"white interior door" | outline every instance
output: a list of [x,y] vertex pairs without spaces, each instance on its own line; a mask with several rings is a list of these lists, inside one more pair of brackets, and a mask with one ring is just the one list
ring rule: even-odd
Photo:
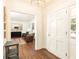
[[[62,59],[67,59],[67,53],[68,49],[67,51],[68,47],[67,49],[68,45],[68,44],[67,40],[68,42],[67,35],[67,16],[66,9],[63,9],[56,12],[56,13],[50,16],[48,20],[48,30],[47,43],[47,47],[49,51],[58,56]],[[51,16],[53,17],[51,18],[50,19]]]
[[65,9],[58,11],[56,15],[56,46],[58,57],[59,55],[61,59],[67,59],[67,49],[68,45],[67,32],[67,28],[68,30],[67,25],[67,14]]
[[48,19],[47,30],[47,49],[51,52],[55,54],[56,54],[56,22],[55,15],[49,15]]

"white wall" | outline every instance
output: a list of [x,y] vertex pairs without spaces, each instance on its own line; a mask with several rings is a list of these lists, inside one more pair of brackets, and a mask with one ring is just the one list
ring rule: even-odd
[[32,23],[25,21],[27,22],[23,21],[11,21],[11,24],[15,25],[18,24],[22,24],[23,25],[22,28],[22,33],[25,33],[29,30],[27,29],[31,30],[32,29],[31,24],[32,26]]
[[64,8],[68,6],[72,6],[71,5],[76,3],[76,1],[74,0],[54,0],[56,1],[52,2],[52,4],[47,7],[48,12],[53,11],[53,12],[58,10],[62,8]]

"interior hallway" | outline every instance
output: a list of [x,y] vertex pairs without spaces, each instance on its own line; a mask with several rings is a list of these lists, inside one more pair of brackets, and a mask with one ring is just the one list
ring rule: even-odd
[[[34,27],[35,25],[35,49],[31,49],[33,47],[32,44],[33,43],[26,45],[28,44],[23,43],[23,40],[20,41],[21,45],[20,43],[20,54],[21,54],[20,59],[24,59],[27,58],[27,59],[32,57],[32,59],[34,58],[38,59],[38,58],[42,59],[42,58],[44,59],[46,57],[48,59],[52,59],[50,58],[48,58],[47,55],[45,56],[46,55],[42,56],[43,53],[44,52],[38,53],[35,51],[36,50],[43,49],[41,48],[45,48],[49,51],[62,59],[76,59],[76,52],[75,54],[76,50],[75,48],[76,46],[76,39],[72,39],[76,37],[75,36],[76,32],[74,28],[76,27],[76,23],[75,25],[76,22],[74,22],[76,18],[75,13],[76,11],[75,10],[76,6],[75,8],[76,3],[75,5],[75,0],[33,0],[35,1],[31,0],[7,0],[4,7],[5,11],[4,14],[5,12],[5,19],[4,24],[6,24],[5,27],[4,32],[5,36],[4,43],[11,40],[11,22],[14,22],[10,20],[11,16],[12,15],[8,15],[12,12],[10,11],[18,11],[15,13],[19,12],[19,13],[19,15],[17,15],[14,14],[13,17],[14,15],[13,20],[17,16],[19,21],[21,17],[19,16],[20,15],[20,13],[29,14],[34,16],[35,23]],[[19,32],[26,33],[26,30],[22,30]],[[31,57],[29,57],[29,54],[31,54],[33,52],[34,55],[31,55]],[[26,20],[28,20],[23,17],[22,19]],[[25,25],[23,25],[23,28],[25,28]],[[75,35],[73,35],[71,37],[71,33]],[[37,55],[36,57],[33,56]],[[40,56],[39,55],[42,55],[40,58]],[[24,20],[20,21],[22,22]],[[22,51],[24,53],[21,53]],[[45,55],[47,53],[44,53]],[[31,17],[26,17],[29,18]],[[27,52],[28,54],[26,54]],[[28,57],[26,57],[27,55]],[[18,25],[18,22],[17,23]]]

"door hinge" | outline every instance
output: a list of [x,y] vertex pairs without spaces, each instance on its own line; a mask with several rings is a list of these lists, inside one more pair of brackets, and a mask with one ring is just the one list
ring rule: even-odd
[[66,34],[67,36],[67,31]]
[[66,13],[67,15],[67,11],[66,9]]
[[67,53],[64,55],[67,56]]

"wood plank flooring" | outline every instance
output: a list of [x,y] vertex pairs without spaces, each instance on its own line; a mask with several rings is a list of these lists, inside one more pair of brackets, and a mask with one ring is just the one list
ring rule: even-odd
[[[59,58],[53,54],[52,54],[47,50],[44,48],[39,50],[35,50],[34,47],[35,43],[34,45],[34,42],[29,43],[19,44],[19,59],[61,59]],[[23,43],[23,40],[22,41]],[[21,42],[21,41],[20,40],[20,42]]]

